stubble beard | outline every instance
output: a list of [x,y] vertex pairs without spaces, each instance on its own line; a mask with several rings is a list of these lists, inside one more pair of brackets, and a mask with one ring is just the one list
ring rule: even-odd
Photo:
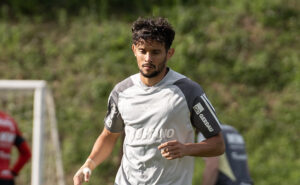
[[[163,62],[157,66],[153,65],[152,63],[151,65],[152,67],[156,69],[156,70],[149,74],[145,74],[142,70],[143,69],[139,69],[139,70],[142,75],[143,76],[147,78],[152,78],[158,76],[163,70],[166,66],[166,63],[167,59],[165,58]],[[156,68],[157,67],[157,70]]]

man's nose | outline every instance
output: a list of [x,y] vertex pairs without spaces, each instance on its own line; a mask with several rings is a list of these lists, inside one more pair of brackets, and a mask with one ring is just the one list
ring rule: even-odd
[[152,55],[149,53],[151,52],[147,52],[145,56],[145,61],[148,62],[152,62]]

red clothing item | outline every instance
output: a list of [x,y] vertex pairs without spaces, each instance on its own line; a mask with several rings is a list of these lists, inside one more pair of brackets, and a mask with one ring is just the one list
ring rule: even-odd
[[[22,168],[25,164],[31,157],[31,152],[29,147],[27,143],[22,136],[20,131],[15,121],[8,115],[3,112],[0,111],[0,179],[13,179],[14,176],[17,175]],[[13,166],[13,168],[10,168],[11,151],[13,146],[16,146],[19,152],[19,156],[16,162]]]

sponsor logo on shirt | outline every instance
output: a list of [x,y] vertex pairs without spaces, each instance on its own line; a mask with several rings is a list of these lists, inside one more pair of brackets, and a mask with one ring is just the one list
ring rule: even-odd
[[175,129],[156,129],[156,130],[149,128],[145,128],[133,129],[125,128],[126,134],[128,137],[129,141],[146,140],[169,139],[174,137],[175,133]]
[[105,118],[105,122],[108,127],[111,128],[112,124],[112,120],[115,112],[116,112],[116,108],[115,104],[111,103],[113,104],[110,104],[110,108],[109,112],[110,114]]
[[205,115],[201,114],[199,116],[201,120],[202,120],[204,124],[210,132],[213,132],[214,130],[211,126],[210,124],[204,116]]
[[204,112],[204,110],[203,106],[199,103],[197,103],[193,108],[197,115],[199,115],[203,110]]
[[196,114],[199,115],[200,118],[209,131],[209,132],[213,132],[214,130],[208,121],[203,114],[200,113],[204,111],[204,107],[199,103],[197,103],[193,108]]

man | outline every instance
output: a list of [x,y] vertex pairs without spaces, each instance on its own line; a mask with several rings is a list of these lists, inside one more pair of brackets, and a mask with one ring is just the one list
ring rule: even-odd
[[[14,185],[14,177],[17,176],[20,171],[27,162],[28,162],[31,157],[31,153],[29,147],[27,143],[22,136],[20,131],[17,126],[17,123],[10,116],[5,113],[0,111],[0,184],[3,185]],[[13,166],[14,167],[10,168],[11,150],[14,145],[16,146],[19,152],[19,155],[17,160]]]
[[[248,168],[246,151],[245,148],[245,143],[243,138],[236,129],[231,126],[227,125],[221,125],[223,135],[226,147],[226,150],[224,154],[218,157],[210,157],[204,158],[205,162],[205,167],[202,181],[202,185],[253,185]],[[200,132],[198,135],[198,143],[205,139]]]
[[[196,83],[167,67],[167,63],[174,53],[174,49],[170,47],[173,41],[175,33],[170,24],[164,18],[140,19],[133,23],[132,30],[133,45],[132,50],[137,60],[139,73],[131,76],[118,84],[112,91],[109,97],[107,114],[105,120],[105,128],[94,144],[92,151],[84,165],[78,170],[73,179],[75,185],[81,185],[83,181],[88,181],[92,170],[109,156],[120,133],[125,132],[122,161],[115,180],[115,185],[167,185],[191,185],[193,173],[193,156],[207,157],[221,155],[224,151],[224,143],[220,131],[219,123],[212,106],[206,97],[201,87]],[[204,142],[194,143],[194,126],[208,138]]]

